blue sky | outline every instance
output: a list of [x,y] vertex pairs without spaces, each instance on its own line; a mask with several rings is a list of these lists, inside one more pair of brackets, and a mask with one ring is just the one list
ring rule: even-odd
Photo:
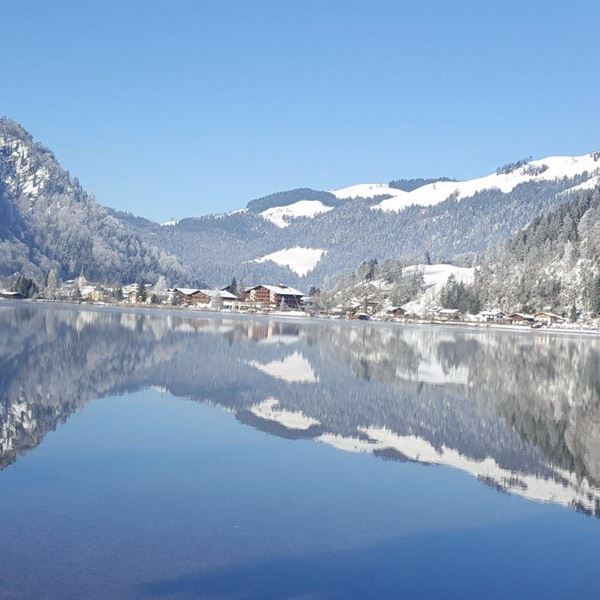
[[581,154],[600,148],[600,53],[597,46],[600,3],[338,2],[162,2],[0,3],[2,30],[0,113],[14,119],[55,152],[58,158],[102,203],[158,220],[232,210],[261,195],[296,187],[326,189],[403,177],[449,176],[467,178],[486,173],[507,162],[530,155]]

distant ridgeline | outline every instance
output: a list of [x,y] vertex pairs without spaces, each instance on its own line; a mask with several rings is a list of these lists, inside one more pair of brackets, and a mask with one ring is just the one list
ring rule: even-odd
[[[594,154],[581,157],[554,157],[540,161],[521,161],[501,167],[495,174],[461,183],[447,178],[393,181],[389,184],[364,184],[329,192],[301,189],[284,192],[249,202],[246,209],[221,215],[184,219],[173,226],[143,227],[140,234],[195,268],[212,284],[226,283],[234,273],[240,281],[251,283],[262,280],[282,281],[306,291],[312,286],[328,287],[339,274],[355,269],[357,265],[376,257],[380,263],[396,257],[406,264],[423,262],[426,252],[433,263],[452,262],[458,265],[472,265],[489,247],[509,238],[540,216],[569,201],[581,186],[594,186],[600,172],[600,162]],[[269,258],[299,248],[321,257],[307,272],[292,260],[275,262]]]
[[541,160],[526,159],[504,165],[489,176],[458,182],[449,178],[400,179],[386,183],[360,184],[332,191],[301,188],[273,194],[248,202],[245,208],[225,214],[173,220],[161,225],[138,216],[105,208],[97,203],[68,172],[62,169],[50,151],[35,142],[21,126],[4,118],[0,122],[0,279],[22,271],[42,281],[51,269],[58,269],[63,279],[84,273],[89,280],[129,282],[142,279],[151,282],[163,274],[172,285],[199,284],[201,280],[211,286],[226,285],[234,275],[244,284],[263,282],[282,282],[306,291],[312,286],[327,287],[338,276],[375,257],[381,264],[389,259],[401,259],[404,264],[423,262],[426,252],[433,262],[470,266],[491,246],[508,239],[541,216],[572,200],[574,194],[584,188],[593,188],[600,179],[600,153],[571,157],[551,157]]

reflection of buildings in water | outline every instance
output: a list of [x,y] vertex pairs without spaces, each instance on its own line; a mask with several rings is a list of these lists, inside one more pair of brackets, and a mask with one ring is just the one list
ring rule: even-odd
[[236,414],[240,421],[282,437],[308,437],[346,451],[369,452],[382,458],[440,464],[458,468],[497,488],[532,499],[562,503],[597,515],[600,495],[592,483],[600,481],[600,427],[597,365],[599,341],[525,334],[453,331],[446,329],[343,323],[291,323],[262,318],[229,318],[88,311],[30,306],[0,311],[0,468],[13,461],[18,453],[38,445],[45,435],[91,399],[153,386],[177,396],[214,403]]

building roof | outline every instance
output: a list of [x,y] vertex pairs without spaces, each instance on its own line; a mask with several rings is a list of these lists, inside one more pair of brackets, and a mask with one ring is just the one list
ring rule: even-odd
[[185,295],[192,295],[202,290],[199,289],[193,288],[184,288],[176,287],[175,290]]
[[546,317],[564,320],[564,317],[550,311],[538,311],[540,312],[536,312],[534,316],[537,317]]
[[485,316],[496,316],[505,314],[499,309],[494,309],[492,310],[487,310],[481,311],[480,315]]
[[238,298],[235,295],[226,290],[201,289],[197,290],[208,296],[212,297],[218,294],[222,299],[229,300],[229,299],[234,300]]
[[0,290],[0,294],[4,296],[16,297],[17,296],[25,296],[20,292],[14,291]]
[[259,284],[245,289],[248,291],[262,287],[276,294],[281,295],[285,295],[298,296],[300,297],[305,296],[305,293],[299,291],[299,290],[286,286],[282,284],[277,285],[265,284]]

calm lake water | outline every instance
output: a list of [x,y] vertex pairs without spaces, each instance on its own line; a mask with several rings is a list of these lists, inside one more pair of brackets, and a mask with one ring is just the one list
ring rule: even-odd
[[280,320],[157,312],[82,309],[0,303],[0,599],[157,599],[540,598],[600,598],[600,339],[362,323]]

